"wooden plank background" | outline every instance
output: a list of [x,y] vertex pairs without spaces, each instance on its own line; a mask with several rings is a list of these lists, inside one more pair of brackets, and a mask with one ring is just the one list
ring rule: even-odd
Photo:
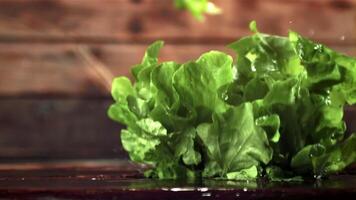
[[[126,158],[119,142],[120,125],[111,122],[106,116],[106,110],[111,101],[108,90],[113,76],[129,75],[129,67],[139,62],[148,43],[158,39],[166,40],[166,44],[161,54],[161,60],[174,60],[182,62],[195,58],[205,51],[216,49],[231,53],[225,45],[249,33],[248,24],[251,20],[256,20],[261,31],[276,34],[286,35],[290,28],[312,39],[326,44],[333,48],[352,56],[356,56],[356,0],[218,0],[214,1],[224,10],[223,15],[206,17],[204,24],[195,20],[187,13],[175,10],[171,0],[0,0],[0,161],[24,159],[96,158]],[[355,115],[347,113],[347,117],[350,124],[350,130],[356,130]]]

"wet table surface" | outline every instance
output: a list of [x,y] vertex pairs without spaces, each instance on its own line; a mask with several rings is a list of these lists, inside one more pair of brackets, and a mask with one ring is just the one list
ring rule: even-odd
[[288,182],[246,181],[205,180],[194,182],[168,181],[162,181],[150,179],[146,179],[142,177],[143,167],[128,162],[118,161],[98,161],[92,162],[88,161],[72,162],[65,162],[0,164],[0,199],[61,199],[128,199],[132,200],[139,199],[160,199],[164,200],[173,199],[182,199],[186,200],[193,199],[268,199],[352,199],[356,197],[356,176],[353,169],[349,170],[347,174],[341,174],[333,176],[325,180],[307,180],[303,182]]

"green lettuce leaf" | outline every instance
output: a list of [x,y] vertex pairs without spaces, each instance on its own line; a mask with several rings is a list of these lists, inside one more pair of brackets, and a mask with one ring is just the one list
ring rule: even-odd
[[197,131],[200,138],[207,152],[206,163],[215,163],[215,172],[210,169],[207,171],[203,171],[203,177],[208,177],[213,174],[221,177],[234,176],[243,170],[249,169],[249,176],[256,175],[252,178],[256,178],[257,173],[251,173],[251,167],[258,168],[262,162],[262,164],[266,164],[272,159],[272,150],[269,146],[267,136],[264,130],[256,125],[254,121],[253,108],[251,103],[246,103],[231,109],[221,114],[213,114],[213,123],[205,123],[198,126]]
[[175,0],[175,5],[178,9],[182,9],[187,10],[197,19],[199,20],[203,20],[204,18],[203,14],[206,13],[212,15],[220,14],[222,10],[213,3],[208,0]]
[[253,35],[245,37],[229,45],[237,53],[235,61],[228,55],[222,52],[212,51],[205,53],[197,59],[183,63],[177,63],[172,61],[160,63],[158,59],[159,50],[164,46],[161,40],[149,46],[141,63],[132,68],[133,82],[125,77],[118,77],[114,79],[111,92],[115,102],[108,108],[108,114],[111,119],[128,126],[120,132],[122,144],[132,161],[148,164],[153,167],[145,173],[146,176],[164,179],[195,178],[218,178],[240,180],[254,179],[264,176],[274,181],[299,181],[304,176],[322,177],[339,172],[356,161],[356,135],[345,136],[346,127],[343,117],[345,104],[352,105],[356,103],[356,59],[338,53],[322,45],[313,42],[291,31],[288,37],[274,36],[258,32],[255,21],[250,24]]

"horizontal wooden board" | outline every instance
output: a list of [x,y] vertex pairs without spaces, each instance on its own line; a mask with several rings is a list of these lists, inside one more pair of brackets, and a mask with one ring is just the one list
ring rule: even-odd
[[106,115],[106,111],[112,100],[82,100],[78,99],[52,100],[32,100],[13,99],[9,100],[0,100],[0,161],[6,161],[20,159],[49,159],[72,158],[126,158],[125,154],[121,148],[119,134],[121,126],[109,120]]
[[[113,76],[122,75],[129,76],[130,67],[141,62],[142,57],[147,45],[99,45],[89,46],[67,45],[28,44],[18,45],[12,44],[8,45],[0,44],[0,96],[37,95],[85,96],[108,96],[110,89],[110,84]],[[212,49],[225,50],[223,46],[214,46],[209,45],[205,46],[187,45],[167,45],[161,52],[161,60],[173,60],[183,62],[197,57],[202,53]],[[104,73],[104,77],[99,75]]]
[[[126,44],[110,45],[93,45],[85,46],[81,45],[61,44],[52,45],[46,44],[0,44],[0,96],[12,97],[23,96],[47,96],[88,96],[92,97],[103,96],[109,96],[110,84],[113,76],[124,75],[129,76],[130,67],[140,62],[145,51],[146,45],[130,45]],[[173,60],[179,62],[185,62],[188,60],[197,58],[202,53],[213,49],[220,50],[233,54],[230,50],[221,45],[185,45],[167,44],[162,50],[160,57],[162,61]],[[336,46],[334,48],[350,55],[356,55],[356,50],[354,46],[342,47]]]
[[[122,149],[120,142],[119,133],[122,126],[110,120],[106,115],[106,111],[112,100],[100,99],[25,99],[16,99],[0,100],[0,162],[5,161],[15,161],[21,159],[44,159],[85,158],[127,158],[127,154]],[[356,131],[356,108],[348,108],[345,116],[348,126],[348,132]]]
[[344,115],[344,119],[346,120],[347,124],[347,133],[352,133],[356,134],[356,106],[352,106],[354,107],[350,107],[346,108]]
[[356,44],[355,25],[356,5],[355,0],[287,0],[280,1],[276,0],[216,0],[216,2],[224,11],[222,15],[206,17],[205,23],[198,22],[186,12],[181,12],[173,8],[173,0],[30,0],[0,0],[0,41],[5,42],[39,42],[43,41],[52,42],[117,42],[121,43],[134,42],[145,42],[160,39],[178,43],[224,43],[250,33],[247,26],[251,20],[257,20],[260,30],[275,34],[286,34],[288,29],[292,29],[317,40],[337,44]]

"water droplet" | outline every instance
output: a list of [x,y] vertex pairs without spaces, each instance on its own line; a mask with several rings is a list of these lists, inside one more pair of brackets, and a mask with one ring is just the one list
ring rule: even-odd
[[253,65],[251,65],[251,70],[254,72],[256,72],[256,67]]
[[314,50],[321,50],[322,49],[322,45],[318,44],[314,46]]
[[334,139],[336,138],[336,134],[334,133],[332,133],[331,138]]
[[310,31],[309,29],[309,35],[313,36],[314,34],[315,36],[315,32],[312,28]]
[[96,180],[96,178],[91,178],[91,180]]
[[249,190],[247,188],[243,188],[243,191],[246,192]]
[[238,197],[241,195],[238,193],[236,193],[235,196]]
[[290,19],[289,24],[292,24],[294,22],[291,20]]
[[315,175],[313,176],[314,178],[319,180],[319,178],[320,180],[322,176],[319,174],[320,175]]
[[201,192],[205,192],[208,191],[208,188],[204,187],[205,188],[198,188],[197,190]]
[[210,197],[211,195],[211,193],[202,193],[202,197]]
[[233,74],[233,78],[236,80],[238,77],[238,73],[236,65],[234,65],[234,67],[232,69]]
[[345,36],[344,35],[340,37],[340,40],[344,41],[345,40]]

